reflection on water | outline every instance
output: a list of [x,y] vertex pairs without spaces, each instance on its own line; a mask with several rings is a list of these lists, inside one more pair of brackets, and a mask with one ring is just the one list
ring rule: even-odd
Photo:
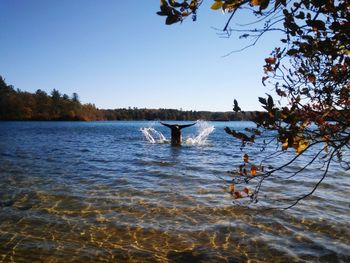
[[[229,142],[222,128],[228,123],[213,123],[215,128],[204,145],[185,145],[181,147],[171,147],[167,144],[154,144],[146,142],[138,130],[143,127],[149,127],[148,123],[141,122],[57,123],[3,123],[0,128],[0,262],[202,262],[244,262],[248,261],[285,262],[350,262],[350,251],[349,174],[335,169],[314,196],[294,209],[283,212],[263,209],[259,204],[250,207],[234,206],[221,178],[229,178],[227,172],[242,160],[238,142]],[[278,195],[283,186],[295,193],[311,185],[313,177],[319,176],[318,171],[309,170],[303,184],[293,178],[283,184],[276,179],[265,186],[266,203],[272,195]],[[182,130],[184,138],[194,138],[199,134],[195,127]],[[169,130],[155,124],[154,129],[169,139]],[[229,123],[244,127],[247,123]]]

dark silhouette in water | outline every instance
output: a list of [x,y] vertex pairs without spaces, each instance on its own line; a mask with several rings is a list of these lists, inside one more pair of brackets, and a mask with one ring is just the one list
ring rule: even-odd
[[173,146],[177,146],[181,145],[181,129],[195,125],[196,123],[189,124],[185,125],[175,124],[172,125],[164,123],[161,122],[161,124],[171,129],[171,143]]

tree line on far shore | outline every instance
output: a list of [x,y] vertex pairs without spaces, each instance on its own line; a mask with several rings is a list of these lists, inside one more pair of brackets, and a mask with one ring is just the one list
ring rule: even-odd
[[65,94],[62,95],[58,90],[53,89],[50,95],[39,89],[35,93],[31,93],[19,90],[15,90],[12,85],[7,85],[4,79],[0,75],[0,120],[40,120],[44,121],[55,120],[80,120],[85,121],[100,120],[104,119],[101,113],[93,104],[81,104],[77,93],[73,93],[71,97]]
[[110,120],[192,120],[228,121],[251,120],[256,116],[256,112],[244,112],[246,113],[226,112],[194,111],[186,111],[174,109],[156,109],[136,108],[104,109],[98,109],[95,105],[90,103],[86,104],[82,104],[79,100],[78,94],[74,93],[70,96],[61,93],[55,89],[49,94],[39,89],[34,93],[30,93],[25,91],[17,90],[11,85],[7,85],[4,79],[0,75],[0,120],[27,120],[50,121],[87,121]]

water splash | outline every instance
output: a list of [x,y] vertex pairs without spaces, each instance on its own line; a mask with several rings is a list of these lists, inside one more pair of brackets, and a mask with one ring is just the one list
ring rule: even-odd
[[186,143],[186,144],[195,145],[202,145],[206,143],[207,139],[211,133],[215,130],[214,126],[205,121],[197,121],[197,123],[196,125],[198,134],[196,137],[192,138],[191,137],[187,138]]
[[[211,133],[215,130],[214,126],[205,121],[197,121],[196,125],[197,129],[196,135],[191,136],[186,139],[183,143],[183,144],[192,145],[202,145],[206,143],[207,139]],[[153,144],[160,143],[167,143],[169,142],[163,134],[159,131],[151,127],[144,127],[139,130],[141,131],[148,142]]]
[[163,143],[167,142],[166,138],[165,137],[162,133],[158,131],[153,128],[147,127],[149,128],[146,127],[142,128],[140,130],[143,134],[147,140],[149,142],[154,144],[157,143]]

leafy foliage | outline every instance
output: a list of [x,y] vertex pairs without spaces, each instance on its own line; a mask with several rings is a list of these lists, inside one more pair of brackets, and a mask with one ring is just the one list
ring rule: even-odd
[[108,110],[98,109],[92,104],[80,104],[78,93],[73,93],[71,98],[65,94],[62,95],[59,91],[55,89],[51,92],[51,96],[44,91],[38,89],[34,94],[17,90],[17,92],[11,85],[7,85],[2,77],[0,77],[0,120],[80,120],[84,121],[105,120],[193,120],[231,121],[238,120],[253,120],[257,114],[256,112],[236,112],[220,112],[198,111],[187,111],[172,109],[162,109],[128,108],[110,109]]
[[0,76],[0,120],[85,120],[85,121],[102,119],[101,113],[93,104],[86,104],[82,105],[78,100],[78,95],[74,93],[71,100],[67,94],[62,95],[59,91],[55,89],[51,92],[51,97],[46,92],[39,89],[35,94],[18,90],[16,91],[11,85],[7,85],[4,79]]
[[[303,194],[294,200],[289,200],[292,206],[312,194],[327,175],[331,162],[337,163],[346,170],[350,170],[350,163],[344,156],[344,152],[350,149],[350,81],[350,2],[346,0],[323,0],[319,1],[309,0],[297,0],[293,1],[279,0],[272,1],[266,0],[214,0],[210,9],[231,13],[223,30],[229,36],[233,33],[240,32],[242,38],[251,38],[253,43],[246,47],[257,44],[262,35],[272,31],[282,32],[283,36],[281,42],[265,60],[264,71],[262,83],[274,88],[276,100],[270,94],[265,98],[259,98],[259,101],[266,112],[258,114],[256,119],[257,129],[240,132],[225,128],[227,133],[242,141],[242,146],[259,142],[263,150],[268,144],[277,143],[279,150],[265,159],[273,159],[291,149],[296,153],[295,157],[290,157],[288,162],[280,167],[254,174],[254,179],[260,178],[257,182],[255,190],[249,195],[253,201],[257,201],[260,188],[263,181],[297,161],[305,152],[313,150],[315,156],[306,162],[302,168],[294,172],[292,176],[296,176],[318,160],[323,171],[323,175],[309,192]],[[256,16],[251,28],[230,29],[231,20],[236,12],[243,9],[250,9]],[[243,181],[248,183],[253,177],[247,172]],[[233,111],[241,110],[235,99]],[[270,140],[263,139],[272,133],[275,138]],[[178,14],[180,22],[185,18]]]

